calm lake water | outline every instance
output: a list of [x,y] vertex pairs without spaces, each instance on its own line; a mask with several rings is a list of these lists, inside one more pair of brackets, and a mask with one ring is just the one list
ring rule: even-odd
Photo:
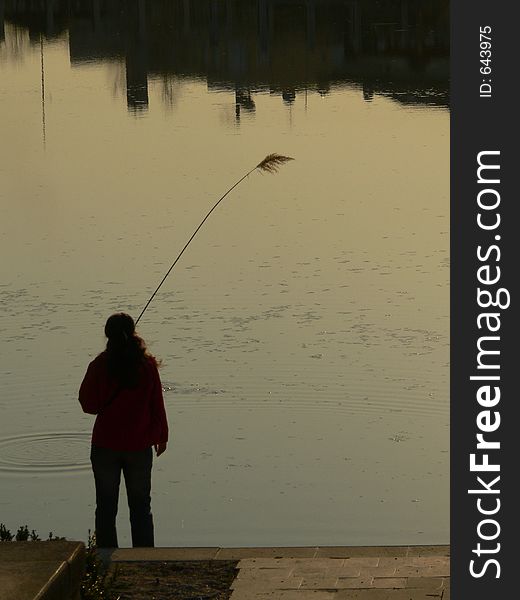
[[[163,363],[161,371],[172,437],[167,452],[154,462],[153,503],[157,546],[436,544],[449,542],[449,194],[448,27],[446,2],[372,1],[58,1],[46,3],[0,0],[0,331],[2,338],[0,369],[0,520],[12,530],[25,523],[46,538],[47,532],[85,541],[93,526],[94,490],[88,456],[93,417],[83,414],[76,398],[88,362],[104,348],[103,325],[110,313],[122,310],[136,316],[202,217],[223,192],[270,152],[295,157],[275,175],[252,174],[218,207],[180,261],[139,323],[139,332]],[[119,521],[120,545],[131,545],[125,496],[122,491]]]

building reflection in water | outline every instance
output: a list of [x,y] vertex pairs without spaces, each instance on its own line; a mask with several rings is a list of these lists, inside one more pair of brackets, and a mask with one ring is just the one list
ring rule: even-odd
[[[132,19],[129,20],[127,34],[127,46],[125,54],[126,79],[127,97],[127,105],[130,111],[140,111],[148,109],[148,63],[147,56],[148,52],[147,35],[147,27],[146,0],[136,0],[135,6],[130,8],[135,8],[135,13]],[[99,6],[99,0],[96,2]]]
[[5,18],[5,4],[4,0],[0,0],[0,44],[5,41],[5,28],[4,24]]
[[382,94],[402,104],[449,106],[449,0],[248,0],[0,0],[0,41],[4,40],[4,20],[28,31],[31,42],[38,44],[41,33],[48,39],[68,33],[71,63],[97,60],[122,62],[125,66],[127,106],[130,111],[138,113],[148,110],[148,83],[150,78],[163,80],[167,89],[169,80],[193,78],[206,80],[209,89],[234,91],[235,97],[235,119],[255,114],[254,93],[267,91],[278,96],[290,107],[298,96],[313,91],[326,96],[334,86],[349,86],[358,90],[366,102]]

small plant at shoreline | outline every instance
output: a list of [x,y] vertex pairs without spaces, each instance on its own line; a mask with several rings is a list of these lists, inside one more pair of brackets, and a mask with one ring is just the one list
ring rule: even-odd
[[29,538],[29,532],[27,524],[22,526],[20,526],[16,534],[15,539],[17,541],[27,541]]
[[[34,529],[29,532],[27,524],[23,525],[20,525],[15,535],[12,534],[10,530],[6,527],[4,523],[0,523],[0,542],[25,541],[42,541],[38,534]],[[57,537],[53,535],[53,532],[49,532],[49,536],[46,541],[55,541],[66,540],[66,537]]]
[[[29,532],[27,525],[20,526],[16,534],[15,539],[17,541],[41,541],[39,536],[34,529],[30,532]],[[66,539],[64,538],[53,538],[55,539]],[[50,536],[49,540],[53,539]]]
[[110,573],[108,569],[98,557],[95,539],[95,534],[91,534],[89,529],[88,543],[87,545],[85,574],[84,574],[80,589],[81,600],[119,600],[120,596],[116,596],[112,588],[117,575],[117,565],[115,570]]
[[14,536],[11,533],[5,526],[3,523],[0,523],[0,541],[3,542],[8,541],[12,541]]

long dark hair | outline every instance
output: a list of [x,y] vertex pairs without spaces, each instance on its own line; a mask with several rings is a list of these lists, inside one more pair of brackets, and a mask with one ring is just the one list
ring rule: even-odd
[[110,374],[118,380],[119,384],[125,387],[137,387],[142,364],[151,359],[158,366],[158,361],[148,352],[144,340],[136,334],[134,321],[130,315],[121,312],[111,315],[107,320],[104,331],[107,338],[106,352],[107,358],[107,367]]

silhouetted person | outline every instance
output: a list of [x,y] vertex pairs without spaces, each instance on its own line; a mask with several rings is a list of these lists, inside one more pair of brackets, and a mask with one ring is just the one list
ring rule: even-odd
[[123,312],[110,316],[105,325],[105,334],[108,338],[106,349],[90,363],[80,388],[79,399],[84,412],[97,415],[92,434],[91,461],[96,486],[96,504],[95,521],[96,545],[100,548],[118,548],[116,521],[121,471],[124,476],[130,513],[131,530],[133,547],[154,547],[153,519],[151,512],[151,477],[153,446],[158,457],[166,450],[168,437],[168,427],[157,360],[147,352],[144,341],[136,334],[133,318]]

